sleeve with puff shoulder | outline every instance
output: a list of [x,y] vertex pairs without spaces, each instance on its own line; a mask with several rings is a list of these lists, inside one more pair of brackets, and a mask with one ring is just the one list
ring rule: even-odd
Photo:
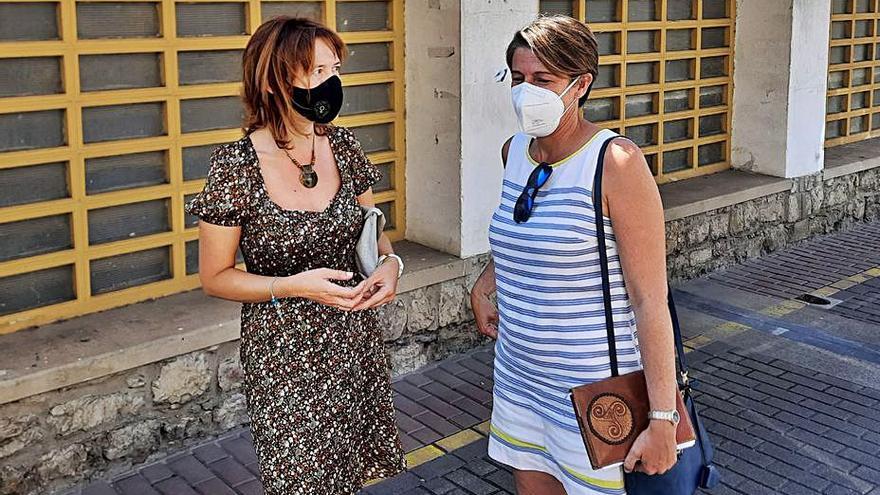
[[355,135],[349,129],[343,129],[342,136],[350,150],[352,182],[355,194],[359,196],[365,192],[382,178],[381,172],[372,163],[367,157]]
[[188,213],[198,216],[201,221],[222,226],[240,226],[246,222],[249,213],[250,181],[245,174],[242,164],[243,154],[235,150],[236,144],[227,144],[216,147],[212,153],[210,167],[204,189],[184,207]]

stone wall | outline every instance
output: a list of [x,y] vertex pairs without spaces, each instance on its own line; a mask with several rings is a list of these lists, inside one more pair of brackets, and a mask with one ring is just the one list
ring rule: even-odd
[[210,348],[63,389],[49,392],[0,406],[0,492],[4,495],[18,494],[51,493],[53,489],[69,486],[90,475],[119,473],[162,452],[177,449],[191,440],[219,434],[248,421],[241,386],[242,381],[237,342]]
[[[95,478],[105,478],[129,470],[132,466],[158,458],[185,445],[224,433],[248,422],[239,358],[239,346],[237,341],[179,356],[175,358],[0,406],[0,495],[46,494]],[[382,309],[383,336],[391,356],[394,376],[404,373],[451,354],[472,348],[484,342],[471,321],[468,291],[485,264],[486,255],[467,260],[467,276],[401,294],[396,301]]]
[[857,222],[880,220],[880,167],[823,181],[822,173],[793,179],[790,190],[727,207],[667,222],[667,265],[672,280],[688,279],[760,256],[806,239],[813,235],[848,229]]
[[476,330],[470,308],[469,291],[488,261],[488,254],[467,259],[466,276],[421,288],[402,294],[394,302],[382,308],[381,315],[386,324],[383,330],[383,336],[391,355],[392,373],[396,376],[419,368],[430,362],[442,359],[449,355],[468,350],[487,341]]

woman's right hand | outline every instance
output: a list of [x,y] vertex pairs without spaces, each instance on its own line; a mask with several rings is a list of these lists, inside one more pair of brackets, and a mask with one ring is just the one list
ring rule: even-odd
[[285,297],[299,297],[309,299],[324,305],[336,307],[344,310],[349,311],[362,300],[364,290],[366,286],[363,282],[355,287],[343,287],[332,282],[351,280],[354,276],[353,272],[348,272],[326,268],[320,268],[299,273],[279,280],[281,287],[280,293]]
[[478,287],[476,285],[471,291],[470,295],[472,310],[474,314],[477,327],[480,333],[496,340],[498,333],[498,324],[499,320],[497,307],[493,303],[488,295]]

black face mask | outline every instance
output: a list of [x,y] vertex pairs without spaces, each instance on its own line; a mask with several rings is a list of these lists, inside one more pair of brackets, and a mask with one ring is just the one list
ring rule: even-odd
[[329,123],[338,115],[342,107],[343,97],[342,84],[340,78],[334,75],[316,87],[309,89],[294,87],[292,101],[294,108],[304,117],[311,121],[321,124]]

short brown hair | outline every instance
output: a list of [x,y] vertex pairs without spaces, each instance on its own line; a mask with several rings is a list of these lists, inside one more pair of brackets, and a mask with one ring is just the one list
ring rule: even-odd
[[[508,68],[512,68],[512,62],[515,51],[519,48],[526,48],[531,50],[542,64],[552,73],[572,78],[590,73],[595,78],[598,73],[598,51],[597,40],[591,29],[584,23],[565,15],[542,15],[516,33],[507,48],[506,57]],[[582,107],[589,95],[589,89],[579,102]]]
[[243,57],[243,98],[245,109],[244,132],[249,133],[264,127],[268,128],[279,147],[287,148],[289,132],[294,130],[290,117],[295,110],[291,103],[295,74],[311,73],[314,63],[315,41],[321,39],[328,43],[342,62],[346,53],[345,44],[337,33],[318,22],[309,19],[286,16],[279,16],[266,22],[259,27],[248,42]]

